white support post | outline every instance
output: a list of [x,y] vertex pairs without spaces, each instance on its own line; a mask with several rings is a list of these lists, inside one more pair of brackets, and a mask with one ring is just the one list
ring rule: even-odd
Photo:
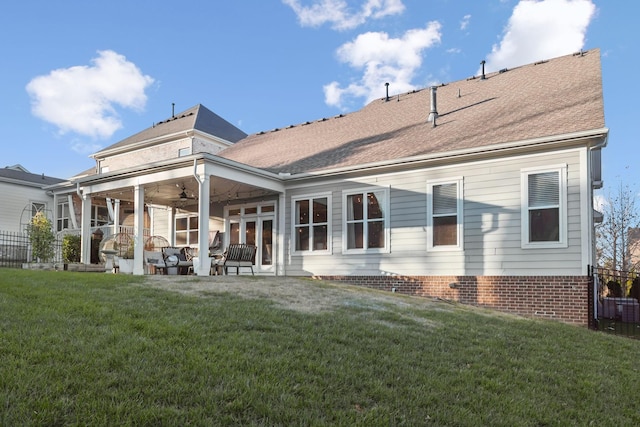
[[133,275],[144,275],[144,270],[143,254],[144,248],[144,188],[139,185],[134,185],[134,253]]
[[116,198],[114,205],[114,210],[113,225],[114,223],[113,230],[113,234],[119,233],[120,231],[120,200]]
[[199,213],[198,234],[198,267],[195,273],[199,276],[210,276],[211,261],[209,255],[209,228],[210,206],[210,176],[206,174],[199,176],[198,180],[199,186],[198,215]]
[[281,276],[286,276],[286,264],[288,260],[284,257],[286,253],[285,248],[285,213],[286,195],[284,192],[279,195],[277,208],[277,216],[278,224],[276,234],[277,243],[276,260],[276,275]]
[[87,194],[82,194],[82,207],[81,230],[81,262],[84,264],[91,264],[91,197]]
[[174,246],[175,244],[175,217],[176,211],[175,207],[171,207],[171,208],[167,210],[167,217],[168,231],[167,229],[168,234],[167,238],[170,246]]

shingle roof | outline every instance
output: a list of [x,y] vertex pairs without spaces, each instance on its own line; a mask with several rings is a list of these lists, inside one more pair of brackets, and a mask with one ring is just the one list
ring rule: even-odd
[[474,78],[439,86],[437,90],[437,106],[439,117],[435,128],[427,120],[430,109],[430,91],[426,89],[394,96],[389,101],[375,100],[356,112],[276,130],[251,135],[219,153],[220,156],[270,171],[296,173],[316,171],[460,150],[473,149],[498,144],[604,128],[604,113],[599,49],[594,49],[500,72],[488,74],[486,79]]
[[9,181],[17,183],[21,183],[30,184],[35,186],[44,187],[62,182],[65,180],[57,178],[44,175],[45,174],[34,174],[21,169],[10,167],[6,167],[4,168],[0,168],[0,181]]
[[126,147],[141,142],[168,135],[191,130],[198,130],[230,142],[235,142],[247,136],[248,135],[219,116],[200,104],[199,104],[183,112],[176,114],[172,117],[157,123],[153,126],[116,143],[94,154],[93,157],[100,157],[103,152]]

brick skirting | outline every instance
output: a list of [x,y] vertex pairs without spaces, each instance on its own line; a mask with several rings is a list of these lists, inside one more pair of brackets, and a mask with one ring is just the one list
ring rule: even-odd
[[424,297],[436,297],[457,301],[461,303],[488,308],[529,317],[552,319],[574,324],[588,325],[588,287],[590,282],[588,276],[313,276],[317,279],[342,282],[377,289]]

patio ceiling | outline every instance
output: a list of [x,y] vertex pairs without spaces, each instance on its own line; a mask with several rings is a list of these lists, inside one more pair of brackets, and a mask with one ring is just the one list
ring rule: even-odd
[[[198,210],[198,181],[192,176],[174,178],[156,182],[152,184],[144,184],[144,198],[146,204],[170,206],[186,210]],[[235,203],[245,199],[252,199],[269,196],[275,193],[256,186],[219,177],[211,176],[210,181],[210,203]],[[134,187],[123,187],[91,194],[93,197],[118,199],[122,201],[134,202]],[[183,190],[187,197],[181,197]]]

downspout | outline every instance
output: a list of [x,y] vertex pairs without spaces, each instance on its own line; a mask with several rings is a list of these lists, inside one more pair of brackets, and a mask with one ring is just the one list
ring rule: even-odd
[[200,178],[200,177],[197,173],[197,159],[194,159],[193,175],[197,182],[201,185],[203,184],[204,180]]

